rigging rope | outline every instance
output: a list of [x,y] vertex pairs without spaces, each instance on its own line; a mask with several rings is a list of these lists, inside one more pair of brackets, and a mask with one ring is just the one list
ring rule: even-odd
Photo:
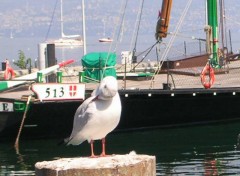
[[140,26],[142,15],[144,0],[142,0],[142,2],[140,3],[137,17],[134,29],[134,32],[132,38],[130,47],[131,46],[132,48],[133,44],[133,43],[135,39],[134,48],[130,50],[133,50],[134,55],[136,51],[137,40]]
[[122,11],[121,20],[119,30],[117,34],[116,46],[114,50],[115,51],[116,51],[118,42],[119,42],[121,31],[123,30],[123,26],[125,17],[126,7],[127,9],[128,0],[126,0],[125,3],[125,5],[121,7],[123,8],[120,12]]
[[48,37],[53,21],[55,12],[58,4],[58,0],[56,0],[53,12],[51,18],[51,20],[47,33],[45,37],[45,42],[48,38]]
[[[119,12],[121,19],[119,30],[117,34],[116,45],[114,51],[113,49],[114,54],[116,52],[119,40],[122,28],[123,28],[123,24],[125,16],[126,9],[128,2],[128,0],[125,1],[125,3],[124,5],[124,0],[122,0],[122,4]],[[104,73],[106,69],[106,65],[110,55],[112,48],[113,43],[112,42],[109,48],[107,57],[104,68],[103,69],[103,73],[101,77],[101,79],[103,79]],[[115,38],[116,33],[118,25],[116,25],[114,31],[113,38]]]
[[[204,41],[206,39],[197,38],[194,36],[185,35],[181,33],[176,34],[172,32],[169,32],[168,35],[176,35],[176,37],[188,39],[196,40],[200,40]],[[202,32],[202,29],[201,30]],[[199,29],[199,31],[200,31],[200,30]]]
[[[187,13],[190,6],[192,2],[192,0],[189,0],[187,3],[187,4],[183,12],[175,29],[174,35],[171,37],[169,42],[159,62],[158,63],[158,68],[155,72],[154,75],[151,80],[150,88],[152,88],[153,83],[155,75],[159,72],[164,62],[162,61],[166,61],[167,56],[173,43],[180,28]],[[160,40],[159,43],[160,44],[161,44]],[[159,53],[159,50],[158,51]]]
[[240,22],[236,21],[237,20],[232,19],[229,17],[225,16],[226,19],[231,21],[235,23],[236,24],[240,25]]
[[156,43],[146,50],[138,55],[137,57],[145,52],[147,52],[147,54],[134,66],[130,71],[130,72],[135,70],[136,67],[145,59],[152,50],[154,47],[155,46],[157,45],[159,41],[156,42]]

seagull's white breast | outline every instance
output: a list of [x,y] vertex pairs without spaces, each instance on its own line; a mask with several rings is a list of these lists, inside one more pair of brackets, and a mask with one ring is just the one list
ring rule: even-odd
[[120,120],[121,112],[121,104],[119,95],[118,93],[110,100],[96,100],[89,104],[88,110],[89,112],[94,114],[84,127],[81,132],[81,136],[88,140],[88,141],[92,140],[96,140],[104,138],[106,135],[116,128]]

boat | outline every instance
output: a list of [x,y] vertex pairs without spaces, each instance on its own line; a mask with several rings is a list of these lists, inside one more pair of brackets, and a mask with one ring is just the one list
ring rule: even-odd
[[[85,85],[77,83],[61,83],[62,75],[60,71],[57,75],[57,83],[43,83],[43,78],[55,72],[59,69],[65,66],[74,62],[74,60],[68,60],[47,68],[9,80],[4,81],[0,81],[0,91],[2,91],[0,101],[0,136],[16,136],[16,132],[19,128],[24,115],[28,112],[28,118],[26,123],[23,127],[32,129],[33,128],[38,129],[40,124],[40,131],[38,132],[34,130],[38,134],[34,137],[39,137],[39,132],[42,133],[41,129],[44,131],[40,123],[41,120],[30,117],[35,114],[37,109],[37,113],[43,113],[44,118],[44,112],[48,111],[46,108],[48,105],[50,109],[55,107],[51,106],[55,104],[57,109],[58,103],[62,104],[66,108],[70,110],[75,107],[73,104],[77,102],[80,103],[85,99]],[[51,125],[51,119],[52,118],[48,119]],[[34,84],[35,81],[39,84]],[[70,112],[65,111],[66,114]],[[41,118],[45,121],[47,119]],[[41,112],[39,110],[43,108]],[[28,119],[29,121],[30,124],[28,124]],[[58,111],[62,114],[63,116],[62,112]],[[36,97],[38,98],[36,101]]]
[[105,22],[106,24],[105,20],[101,20],[103,21],[103,35],[104,37],[99,39],[99,42],[106,43],[113,42],[113,39],[109,37],[105,37],[106,33],[105,35],[106,32],[105,31],[106,26],[104,25],[106,25]]
[[[121,76],[119,80],[119,92],[122,104],[122,111],[120,123],[115,131],[143,130],[155,128],[165,128],[194,125],[200,125],[214,123],[224,123],[238,121],[240,120],[240,113],[239,109],[240,99],[240,85],[239,81],[240,63],[239,54],[235,54],[224,49],[223,55],[220,55],[216,30],[216,21],[210,21],[216,18],[217,0],[207,0],[208,13],[209,17],[208,24],[205,28],[207,38],[206,40],[208,51],[191,57],[186,57],[165,61],[162,60],[155,65],[150,65],[154,72],[145,79],[137,80],[127,80],[127,74]],[[83,100],[78,99],[74,100],[40,100],[37,95],[32,99],[28,110],[26,107],[26,96],[34,92],[28,93],[19,87],[17,93],[22,96],[18,98],[12,98],[16,93],[17,88],[12,89],[0,94],[0,134],[1,138],[5,137],[16,136],[23,116],[26,109],[27,109],[27,116],[22,134],[23,137],[35,138],[38,137],[66,137],[71,133],[73,122],[74,113]],[[161,44],[162,40],[167,36],[172,0],[163,0],[161,13],[158,21],[156,34],[157,44]],[[114,58],[115,54],[97,53],[97,60],[101,63],[95,63],[101,67],[88,69],[95,72],[95,80],[99,80],[104,72],[106,64],[104,60],[110,56]],[[135,63],[130,66],[126,63],[120,66],[124,73],[131,72],[141,69],[139,64]],[[97,84],[92,82],[93,78],[83,82],[86,86],[85,93],[85,98],[88,97]],[[85,72],[78,78],[74,81],[82,81],[88,78]],[[113,69],[115,65],[107,65],[107,69]],[[53,89],[53,93],[57,93],[57,89]],[[49,93],[49,89],[42,93]],[[115,62],[113,58],[110,63]],[[112,70],[108,73],[114,74]],[[131,77],[136,74],[130,74]],[[144,68],[148,69],[149,65]],[[213,19],[212,15],[216,15]],[[116,74],[118,74],[119,68]]]
[[[171,127],[191,125],[196,125],[240,120],[240,113],[236,105],[240,102],[240,91],[239,82],[236,74],[239,74],[238,66],[239,60],[239,54],[234,54],[228,51],[226,47],[221,48],[219,47],[217,19],[217,0],[206,0],[207,9],[208,23],[204,29],[206,32],[206,44],[207,52],[201,56],[207,56],[207,60],[200,59],[204,63],[198,63],[194,66],[195,59],[199,60],[199,56],[195,56],[171,61],[164,60],[158,63],[162,69],[157,70],[158,73],[164,72],[164,63],[166,66],[164,75],[158,74],[153,77],[151,86],[148,88],[137,88],[120,90],[121,99],[123,107],[122,116],[120,123],[119,128],[144,129],[148,128]],[[167,37],[172,3],[172,0],[163,0],[161,14],[160,12],[156,30],[156,38],[157,42],[161,43],[163,39]],[[186,62],[192,66],[186,67]],[[189,7],[191,1],[186,5]],[[142,82],[143,86],[147,82]],[[218,50],[223,51],[223,54]],[[184,10],[182,15],[184,15]]]
[[62,34],[62,38],[52,41],[47,42],[50,43],[56,44],[54,45],[57,47],[80,47],[84,44],[83,43],[82,39],[78,37],[74,38],[69,38],[63,37],[63,36]]
[[100,37],[99,42],[112,42],[114,40],[110,38],[101,38]]
[[81,36],[79,35],[65,35],[64,33],[64,29],[63,12],[63,4],[62,0],[60,0],[60,9],[61,9],[60,13],[61,29],[61,38],[47,41],[46,43],[53,44],[56,46],[54,47],[72,47],[70,48],[78,47],[82,47],[83,45],[83,40]]

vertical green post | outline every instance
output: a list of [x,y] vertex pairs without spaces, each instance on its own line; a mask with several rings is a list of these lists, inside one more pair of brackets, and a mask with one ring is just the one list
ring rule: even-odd
[[84,79],[85,74],[84,71],[80,71],[79,74],[79,83],[81,83],[85,82],[85,77]]
[[57,83],[62,83],[62,73],[63,72],[59,71],[57,73]]
[[42,72],[37,72],[37,81],[38,83],[42,83],[43,82],[42,79]]
[[219,67],[219,61],[217,52],[218,50],[218,22],[217,5],[217,0],[207,0],[207,5],[208,21],[208,25],[211,26],[212,30],[212,39],[211,37],[212,43],[212,52],[213,52],[211,56],[210,57],[210,61],[213,67]]

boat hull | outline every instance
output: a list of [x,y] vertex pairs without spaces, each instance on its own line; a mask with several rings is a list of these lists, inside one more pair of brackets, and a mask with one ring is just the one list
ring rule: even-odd
[[[219,89],[193,89],[171,90],[119,90],[122,104],[122,110],[121,119],[116,131],[136,130],[138,129],[159,128],[174,127],[179,126],[194,125],[224,122],[235,120],[240,120],[240,112],[239,108],[240,100],[240,88],[223,88]],[[63,138],[70,135],[72,128],[74,115],[77,108],[81,103],[80,101],[67,101],[63,102],[56,102],[34,103],[30,106],[21,136],[25,138],[54,137]],[[15,121],[4,125],[4,129],[0,133],[0,137],[12,137],[16,136],[22,119],[23,113],[13,112],[8,115],[9,120],[14,117]],[[1,124],[4,118],[6,123],[6,114],[0,113]]]
[[121,95],[121,99],[123,108],[121,121],[118,128],[125,129],[131,129],[161,127],[169,127],[211,123],[227,121],[233,120],[240,119],[240,111],[238,108],[240,101],[240,89],[213,89],[209,90],[201,89],[185,89],[181,90],[152,90],[126,91]]
[[109,38],[103,38],[99,39],[99,42],[106,43],[114,42],[113,41],[113,39]]
[[[55,137],[59,138],[66,137],[71,133],[71,129],[73,124],[73,120],[74,114],[76,110],[81,103],[80,101],[64,101],[62,102],[55,102],[33,103],[31,104],[27,113],[21,133],[21,138],[48,138]],[[4,127],[0,132],[0,138],[12,138],[17,136],[23,118],[24,112],[8,112],[7,116],[0,112],[0,119],[8,119],[4,121],[11,121],[11,123],[5,123],[1,120],[0,121]]]

